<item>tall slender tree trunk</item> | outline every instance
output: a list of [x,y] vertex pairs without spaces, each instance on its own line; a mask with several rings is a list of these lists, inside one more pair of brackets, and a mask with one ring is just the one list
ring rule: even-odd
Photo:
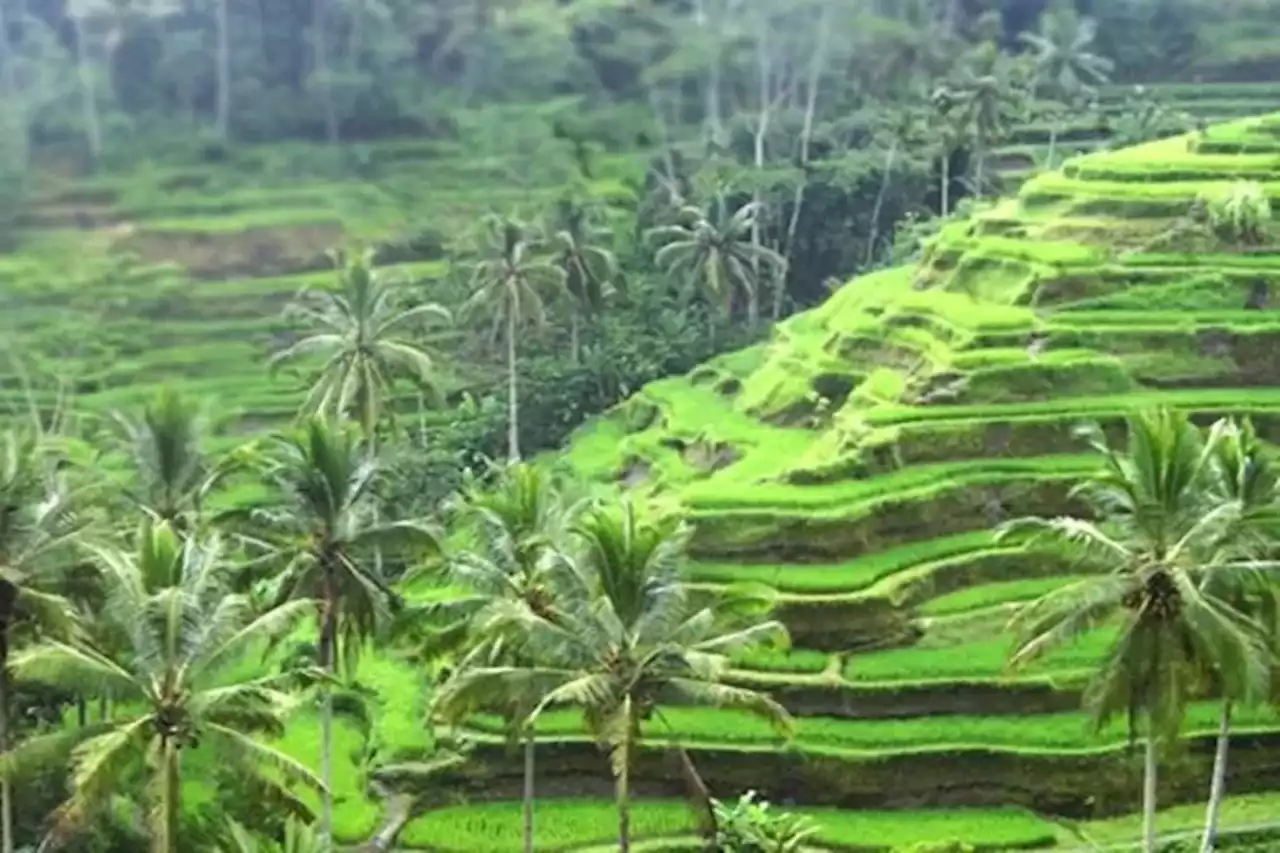
[[687,751],[683,746],[676,745],[674,748],[681,767],[681,771],[687,787],[689,797],[696,807],[698,813],[701,833],[709,842],[714,841],[717,833],[717,821],[710,791]]
[[4,13],[4,3],[0,1],[0,83],[6,96],[6,101],[4,115],[9,116],[13,124],[11,128],[6,127],[6,123],[0,123],[0,129],[11,130],[17,153],[16,160],[20,166],[27,167],[31,148],[25,106],[21,102],[18,90],[15,64],[8,36],[7,19]]
[[[807,85],[805,109],[801,132],[799,161],[802,168],[806,168],[808,164],[821,72],[824,65],[829,28],[829,14],[832,4],[828,3],[823,5],[817,28],[815,49],[811,57]],[[792,256],[809,176],[805,172],[797,183],[792,202],[792,211],[787,230],[784,256],[789,262]],[[775,322],[780,319],[787,278],[784,273],[776,284],[773,297],[772,318]]]
[[580,361],[580,322],[578,310],[575,305],[570,311],[571,354],[572,362],[577,365]]
[[321,91],[324,104],[327,139],[331,145],[339,142],[339,127],[336,109],[333,101],[332,84],[329,71],[328,42],[328,0],[313,0],[314,54],[315,69],[321,78]]
[[165,738],[161,747],[162,801],[160,805],[162,826],[153,843],[156,853],[178,853],[178,829],[180,809],[180,748],[171,739]]
[[1153,731],[1154,727],[1149,719],[1144,761],[1143,809],[1143,853],[1155,853],[1156,845],[1156,830],[1155,823],[1157,799],[1158,739]]
[[950,169],[950,163],[951,153],[948,149],[942,156],[941,161],[940,213],[943,218],[949,215],[950,201],[950,184],[951,180]]
[[879,236],[879,220],[883,205],[890,183],[892,171],[895,163],[899,144],[899,140],[895,138],[887,154],[881,184],[872,210],[870,228],[864,266],[869,266],[874,258],[876,246]]
[[[721,91],[721,62],[719,48],[715,47],[707,71],[704,96],[706,139],[717,148],[723,146],[723,123],[720,97]],[[716,31],[715,22],[708,20],[707,0],[695,0],[694,9],[694,22],[700,29]]]
[[507,341],[508,393],[508,453],[510,461],[518,461],[520,457],[519,448],[517,366],[515,333],[516,335],[515,306],[511,306],[511,310],[508,316],[506,333]]
[[525,734],[524,751],[523,786],[522,822],[523,853],[533,853],[535,775],[535,760],[536,736],[531,726]]
[[757,41],[759,84],[758,88],[759,112],[753,143],[753,160],[758,180],[753,195],[754,210],[751,225],[751,239],[753,248],[752,265],[753,284],[748,296],[748,324],[753,328],[758,325],[760,290],[761,213],[763,206],[763,198],[759,179],[765,163],[765,141],[770,124],[772,108],[772,66],[769,43],[769,22],[765,13],[760,13]]
[[1212,773],[1209,799],[1206,810],[1205,828],[1200,849],[1202,853],[1210,853],[1215,848],[1221,804],[1225,794],[1226,773],[1230,740],[1232,705],[1231,701],[1224,701],[1221,711],[1219,729],[1215,752],[1215,759]]
[[321,707],[320,780],[322,785],[319,824],[319,833],[323,850],[330,850],[332,845],[332,733],[333,711],[331,679],[335,671],[335,651],[337,614],[331,578],[326,577],[318,651],[319,665],[327,678],[321,686]]
[[1058,131],[1058,120],[1055,118],[1051,125],[1048,154],[1047,152],[1047,166],[1051,171],[1055,166]]
[[229,0],[218,0],[217,7],[217,79],[216,124],[218,136],[225,142],[230,136],[231,68],[229,31],[230,25]]
[[985,140],[985,133],[980,127],[975,133],[975,156],[976,160],[975,173],[975,193],[979,199],[984,196],[985,184],[986,149]]
[[616,801],[618,812],[619,853],[630,853],[630,810],[629,787],[629,766],[631,754],[630,736],[627,735],[620,747],[621,756],[618,762],[615,783]]
[[87,52],[86,37],[82,20],[79,15],[71,14],[70,18],[74,31],[76,65],[86,132],[92,161],[95,167],[100,163],[102,152],[102,137],[95,92],[93,87],[92,70],[89,64]]
[[[9,716],[10,707],[8,661],[8,625],[3,625],[0,629],[0,754],[6,753],[9,748]],[[12,788],[8,779],[0,778],[0,849],[5,853],[13,853],[15,844],[13,825]]]

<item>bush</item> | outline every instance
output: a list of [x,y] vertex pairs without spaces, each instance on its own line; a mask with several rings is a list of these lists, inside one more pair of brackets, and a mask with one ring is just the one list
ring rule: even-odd
[[1209,200],[1207,208],[1211,227],[1222,241],[1239,245],[1259,245],[1265,242],[1272,213],[1270,202],[1262,185],[1252,181],[1237,181],[1226,194]]
[[772,810],[768,801],[757,801],[755,791],[746,791],[735,803],[727,804],[719,800],[712,799],[717,828],[716,841],[720,853],[790,853],[799,849],[802,842],[817,832],[817,827],[809,818],[785,812]]

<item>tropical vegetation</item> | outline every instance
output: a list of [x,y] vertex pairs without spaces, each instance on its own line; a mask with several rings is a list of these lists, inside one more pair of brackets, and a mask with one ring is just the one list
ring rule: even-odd
[[0,564],[0,851],[320,853],[337,849],[597,853],[607,850],[924,851],[1273,845],[1276,621],[1277,243],[1271,196],[1280,184],[1276,9],[1272,0],[769,2],[330,0],[309,4],[0,1]]

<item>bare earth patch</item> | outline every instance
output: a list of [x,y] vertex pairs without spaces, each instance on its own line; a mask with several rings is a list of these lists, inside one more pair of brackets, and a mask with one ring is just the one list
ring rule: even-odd
[[277,226],[222,233],[177,231],[173,232],[135,230],[114,241],[113,249],[137,253],[144,263],[172,262],[182,265],[195,277],[214,278],[233,276],[252,276],[263,277],[303,272],[328,266],[325,251],[341,243],[344,230],[336,223],[312,223],[293,226]]

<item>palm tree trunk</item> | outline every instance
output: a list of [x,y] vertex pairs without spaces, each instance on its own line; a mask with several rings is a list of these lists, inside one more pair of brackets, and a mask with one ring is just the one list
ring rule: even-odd
[[986,153],[985,148],[985,133],[980,127],[975,134],[975,156],[976,160],[975,175],[975,193],[980,200],[984,195]]
[[630,853],[630,812],[629,789],[629,765],[631,753],[631,744],[629,733],[624,739],[620,747],[621,756],[616,765],[619,769],[615,778],[616,801],[618,812],[619,853]]
[[950,188],[950,151],[946,151],[942,156],[941,169],[941,186],[940,191],[941,205],[941,216],[945,218],[949,214]]
[[631,792],[626,788],[631,775],[631,733],[636,730],[639,724],[632,706],[630,694],[624,701],[626,728],[622,734],[622,741],[612,759],[614,768],[613,785],[614,798],[618,805],[618,853],[631,853]]
[[507,339],[508,383],[508,451],[510,461],[518,461],[520,457],[519,449],[517,368],[516,355],[516,332],[515,313],[514,308],[508,315],[506,335]]
[[580,344],[579,340],[580,332],[580,324],[577,307],[573,307],[570,312],[571,352],[572,362],[577,365],[580,361]]
[[331,582],[327,577],[318,652],[320,666],[327,680],[321,685],[321,709],[320,780],[322,785],[319,830],[322,847],[326,851],[331,849],[332,839],[332,728],[333,709],[331,684],[328,679],[332,678],[335,669],[336,603],[333,599]]
[[1224,700],[1220,718],[1220,725],[1215,753],[1215,760],[1212,773],[1210,794],[1206,812],[1205,828],[1201,846],[1201,853],[1211,853],[1215,846],[1221,804],[1225,793],[1225,781],[1230,738],[1232,703]]
[[689,797],[696,807],[699,818],[700,832],[709,841],[715,840],[717,832],[716,816],[710,792],[684,746],[675,745],[675,750],[688,791]]
[[[0,753],[7,753],[9,746],[9,712],[8,637],[7,625],[0,629]],[[5,853],[13,853],[14,847],[13,814],[12,809],[12,789],[9,780],[0,778],[0,849]]]
[[180,810],[180,748],[167,738],[163,741],[161,758],[162,788],[161,816],[162,826],[156,836],[154,843],[155,853],[178,853],[178,826]]
[[1144,763],[1143,816],[1143,853],[1155,853],[1156,845],[1155,822],[1157,794],[1157,750],[1158,740],[1149,721],[1149,730],[1147,734]]
[[102,150],[101,130],[91,71],[88,61],[83,22],[79,15],[73,13],[70,18],[74,31],[77,71],[86,131],[92,160],[95,169],[100,162]]
[[217,132],[221,140],[225,142],[229,137],[231,68],[229,34],[230,21],[229,6],[230,0],[218,0],[217,7],[217,71],[216,122]]
[[1051,171],[1055,166],[1058,129],[1058,122],[1056,118],[1051,125],[1048,153],[1047,156],[1047,166]]
[[522,832],[524,853],[533,853],[534,810],[535,776],[535,755],[536,739],[531,727],[526,733],[524,747],[524,764],[522,816],[523,820]]
[[871,214],[870,231],[864,265],[869,266],[873,259],[879,235],[879,221],[881,212],[890,182],[892,170],[896,159],[899,140],[895,138],[887,154],[882,181]]

